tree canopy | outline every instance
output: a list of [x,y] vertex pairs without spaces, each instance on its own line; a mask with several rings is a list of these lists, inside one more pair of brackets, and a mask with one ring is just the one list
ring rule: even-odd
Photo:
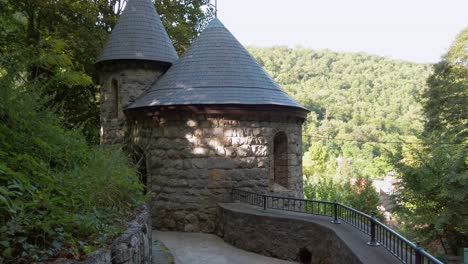
[[422,93],[422,101],[425,118],[424,130],[419,139],[426,144],[417,148],[409,148],[404,160],[396,159],[402,178],[400,189],[395,197],[401,214],[409,229],[419,237],[426,241],[438,241],[446,254],[453,255],[459,254],[460,248],[468,246],[468,188],[468,141],[467,137],[468,107],[468,27],[457,36],[455,41],[439,63],[434,65],[434,71],[427,81],[428,88]]
[[[34,86],[50,99],[47,104],[53,106],[56,112],[62,116],[64,124],[69,128],[81,129],[91,143],[97,143],[99,122],[98,99],[99,89],[97,75],[94,65],[96,59],[125,5],[126,0],[87,0],[83,1],[55,0],[34,1],[26,0],[0,0],[0,68],[4,75],[15,75],[17,79],[37,80],[41,82],[41,86]],[[155,3],[178,53],[182,53],[197,35],[211,17],[212,12],[207,0],[182,1],[182,0],[172,1],[159,0]]]
[[[460,247],[467,245],[468,174],[467,169],[468,71],[468,28],[459,34],[451,47],[438,64],[432,65],[418,64],[359,53],[338,53],[326,50],[318,51],[302,48],[273,47],[269,48],[250,47],[249,49],[260,63],[287,92],[311,111],[304,127],[304,193],[309,198],[339,200],[367,212],[374,210],[378,201],[366,185],[370,179],[396,170],[401,181],[395,197],[398,208],[398,216],[404,225],[402,230],[412,238],[420,240],[437,251],[434,242],[444,248],[444,254],[458,254]],[[357,180],[359,184],[349,185]]]
[[422,101],[426,118],[425,127],[426,134],[436,131],[442,136],[450,137],[457,142],[463,142],[468,136],[468,52],[468,27],[455,37],[456,38],[449,50],[443,57],[441,61],[434,66],[434,73],[428,78],[428,88],[423,94]]
[[[310,49],[279,47],[263,48],[249,47],[250,51],[280,85],[291,95],[311,111],[304,127],[304,147],[305,157],[304,162],[305,174],[309,176],[320,175],[351,177],[374,177],[382,175],[394,168],[386,153],[401,153],[402,146],[398,144],[371,143],[378,142],[412,141],[423,129],[421,104],[417,102],[417,98],[426,88],[426,80],[431,72],[430,65],[423,65],[360,53],[339,53],[326,50],[316,51]],[[312,154],[318,151],[323,154]]]

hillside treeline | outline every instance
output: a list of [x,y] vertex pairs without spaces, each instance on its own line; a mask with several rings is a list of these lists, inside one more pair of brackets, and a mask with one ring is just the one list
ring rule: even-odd
[[402,61],[360,53],[339,53],[326,50],[316,51],[305,48],[292,48],[280,47],[263,48],[249,47],[251,52],[259,62],[286,91],[311,111],[304,128],[305,176],[323,175],[341,177],[379,177],[394,169],[388,154],[402,152],[402,145],[391,143],[373,143],[378,142],[413,141],[422,131],[423,125],[422,107],[417,98],[427,88],[426,80],[431,73],[431,66]]
[[400,223],[400,231],[415,241],[421,241],[423,245],[443,260],[447,260],[447,255],[459,255],[462,248],[468,246],[468,156],[468,52],[468,27],[456,37],[447,53],[442,55],[439,64],[425,65],[391,59],[359,53],[339,53],[326,50],[318,51],[302,48],[273,47],[267,48],[249,47],[252,53],[260,63],[287,92],[311,111],[304,125],[303,141],[304,193],[307,198],[341,201],[367,213],[378,213],[379,198],[371,185],[372,178],[390,175],[397,177],[393,198],[395,207],[394,216]]

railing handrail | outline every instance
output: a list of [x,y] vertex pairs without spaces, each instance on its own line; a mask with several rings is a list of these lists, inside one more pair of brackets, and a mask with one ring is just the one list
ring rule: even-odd
[[[334,222],[339,223],[337,220],[338,218],[346,222],[350,220],[339,215],[336,208],[339,206],[369,221],[370,225],[369,229],[359,229],[367,224],[360,223],[359,228],[356,223],[361,220],[356,220],[353,222],[347,222],[352,226],[365,233],[371,235],[371,242],[367,243],[370,245],[378,245],[377,241],[384,243],[384,247],[400,260],[404,263],[407,263],[407,258],[404,262],[403,257],[397,254],[390,249],[396,247],[390,243],[395,243],[395,239],[388,244],[388,239],[384,238],[385,241],[378,241],[375,236],[375,225],[383,229],[391,235],[407,245],[406,252],[409,246],[411,250],[410,254],[412,259],[412,252],[414,252],[415,261],[409,261],[412,263],[427,263],[444,264],[442,262],[430,254],[421,247],[420,248],[419,243],[414,243],[409,240],[394,230],[378,220],[373,216],[362,212],[347,205],[337,202],[297,198],[278,196],[267,194],[261,194],[250,191],[247,191],[239,189],[232,189],[233,192],[241,192],[249,194],[256,197],[263,197],[262,206],[267,210],[267,198],[271,198],[272,204],[270,209],[286,210],[307,213],[303,211],[290,210],[289,204],[286,209],[277,207],[273,207],[273,201],[286,200],[303,202],[304,204],[311,203],[330,205],[334,205],[334,212],[329,214],[326,213],[327,208],[325,206],[325,213],[321,214],[319,209],[316,213],[312,212],[312,214],[316,214],[334,217]],[[424,262],[422,257],[426,258],[427,262]],[[400,254],[402,255],[402,246],[400,249]],[[366,233],[369,231],[371,229],[370,233]],[[397,243],[401,246],[400,242]],[[256,205],[261,205],[257,203]]]
[[383,223],[376,219],[375,218],[375,222],[382,227],[397,237],[402,240],[406,243],[412,248],[415,249],[419,249],[420,247],[400,234]]
[[[360,215],[368,218],[372,218],[372,216],[360,211],[349,206],[342,203],[337,202],[335,202],[339,205],[343,207]],[[304,199],[307,200],[309,199]]]

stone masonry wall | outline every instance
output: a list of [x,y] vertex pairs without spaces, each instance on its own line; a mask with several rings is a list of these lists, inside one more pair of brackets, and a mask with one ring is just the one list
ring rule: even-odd
[[[291,218],[277,217],[264,213],[249,213],[245,211],[235,209],[232,205],[226,204],[220,204],[219,209],[219,217],[217,229],[217,235],[223,238],[223,240],[239,248],[264,255],[286,260],[299,261],[302,263],[311,263],[332,264],[336,263],[359,264],[363,264],[351,249],[331,230],[327,227],[316,223]],[[307,254],[301,253],[307,250]]]
[[[153,223],[156,228],[164,230],[177,230],[191,232],[214,232],[217,214],[217,203],[229,199],[230,189],[237,188],[262,193],[276,191],[296,197],[302,197],[302,145],[301,132],[302,120],[295,117],[279,117],[272,114],[245,116],[234,115],[194,114],[173,112],[156,114],[134,113],[130,136],[135,144],[145,153],[148,176],[148,188],[152,196],[152,207]],[[288,140],[287,152],[288,162],[289,190],[274,183],[273,137],[280,132],[285,132]]]
[[98,250],[88,258],[82,261],[78,261],[65,259],[59,259],[53,263],[58,264],[152,264],[152,252],[151,248],[152,244],[152,238],[151,217],[149,207],[145,205],[133,220],[128,223],[127,230],[120,236],[113,241],[109,249],[100,249]]
[[[99,70],[99,77],[101,86],[100,95],[100,118],[101,128],[100,135],[102,144],[122,143],[125,132],[125,116],[122,111],[127,105],[131,103],[140,95],[149,88],[149,85],[153,83],[157,78],[161,76],[165,70],[162,66],[131,62],[118,62],[114,64],[107,64]],[[115,94],[113,87],[113,81],[117,87],[117,94]],[[118,111],[115,113],[115,106],[117,106]]]

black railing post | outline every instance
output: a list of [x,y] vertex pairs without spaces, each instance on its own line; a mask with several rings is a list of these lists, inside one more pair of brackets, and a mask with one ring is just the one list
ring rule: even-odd
[[370,233],[371,239],[367,244],[370,246],[374,247],[378,247],[380,245],[376,240],[376,222],[375,218],[374,213],[373,213],[370,218],[371,228]]
[[267,208],[267,199],[266,195],[263,195],[263,209],[266,210]]
[[334,210],[333,215],[333,220],[331,222],[334,224],[338,224],[342,223],[338,220],[338,204],[336,200],[333,203],[333,209],[334,207],[333,212]]
[[415,245],[416,243],[415,254],[415,264],[422,264],[423,262],[422,263],[422,258],[421,249],[422,249],[420,245],[420,242],[416,242]]

